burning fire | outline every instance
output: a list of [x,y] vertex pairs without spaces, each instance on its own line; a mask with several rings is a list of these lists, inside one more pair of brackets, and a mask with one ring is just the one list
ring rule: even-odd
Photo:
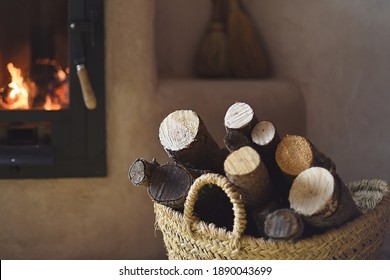
[[0,109],[11,110],[29,110],[33,109],[52,110],[59,110],[67,107],[69,103],[68,92],[67,74],[53,61],[48,59],[44,59],[37,62],[38,68],[40,70],[34,72],[35,78],[28,81],[24,80],[21,69],[15,67],[12,62],[7,64],[7,69],[11,77],[11,82],[6,86],[0,89]]
[[15,67],[12,63],[8,63],[7,68],[11,76],[11,83],[8,84],[9,91],[6,97],[6,102],[1,105],[5,108],[9,110],[20,109],[29,109],[28,96],[28,91],[23,78],[21,74],[21,70]]

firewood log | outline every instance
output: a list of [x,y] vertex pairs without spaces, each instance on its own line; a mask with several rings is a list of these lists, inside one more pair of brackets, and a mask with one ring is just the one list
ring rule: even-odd
[[304,231],[304,223],[302,217],[297,213],[291,209],[283,208],[284,209],[279,209],[267,215],[264,222],[264,231],[266,235],[270,238],[278,240],[294,240],[298,239],[303,235]]
[[218,173],[223,173],[223,158],[221,150],[218,145],[207,130],[202,120],[194,111],[188,110],[177,110],[168,115],[162,122],[159,129],[159,139],[164,149],[172,160],[189,168],[204,170],[209,170]]
[[350,192],[337,173],[332,173],[326,169],[321,167],[312,167],[300,173],[295,179],[292,185],[289,196],[290,205],[297,213],[301,214],[306,222],[314,227],[321,228],[326,228],[339,226],[359,216],[361,212],[353,200]]
[[[192,185],[196,178],[211,171],[205,170],[201,170],[189,169],[177,164],[168,163],[160,166],[153,171],[148,189],[148,193],[152,200],[158,203],[169,207],[178,211],[183,211],[185,200]],[[206,185],[199,192],[198,199],[194,207],[194,213],[202,220],[208,223],[212,223],[219,227],[231,230],[233,226],[234,216],[231,202],[224,191],[220,188],[212,185]]]
[[164,164],[154,169],[151,176],[149,185],[147,189],[149,195],[152,200],[158,203],[172,208],[178,210],[182,210],[189,190],[192,184],[195,179],[194,173],[191,172],[183,166],[176,164]]
[[231,153],[226,159],[224,163],[224,169],[227,177],[241,192],[243,201],[246,207],[252,208],[252,209],[260,206],[271,199],[272,195],[272,188],[268,172],[259,154],[252,148],[248,146],[245,146]]
[[[155,202],[179,211],[183,210],[185,200],[192,184],[197,177],[210,172],[209,170],[202,170],[190,169],[178,164],[170,163],[160,165],[154,160],[150,163],[143,159],[138,159],[130,166],[129,176],[133,184],[137,186],[146,186],[150,198]],[[195,206],[195,213],[203,220],[214,224],[220,227],[231,229],[233,224],[232,223],[234,218],[231,204],[225,193],[219,188],[210,185],[203,188],[199,194],[199,200]]]
[[281,170],[292,180],[299,174],[303,171],[311,167],[322,167],[327,169],[332,172],[336,171],[336,167],[333,161],[322,153],[306,138],[302,136],[294,135],[286,135],[277,146],[275,158],[278,165]]
[[261,156],[269,173],[271,180],[272,181],[280,199],[281,204],[288,207],[288,197],[289,191],[291,184],[279,167],[275,159],[277,147],[281,140],[278,132],[272,122],[264,120],[257,123],[254,127],[251,132],[251,141],[255,144],[254,148],[256,149]]
[[250,140],[242,133],[238,131],[234,130],[229,130],[231,131],[227,131],[225,135],[223,140],[226,147],[229,152],[232,152],[237,150],[245,146],[251,146],[252,144]]
[[247,228],[251,226],[251,231],[249,234],[254,236],[257,237],[267,237],[264,230],[264,223],[267,216],[269,214],[281,208],[280,204],[274,200],[270,200],[270,201],[254,209],[248,213],[247,217],[248,221]]
[[150,181],[151,175],[155,168],[156,168],[160,165],[159,164],[154,158],[151,163],[142,158],[137,158],[131,165],[129,169],[128,176],[129,180],[136,186],[141,186],[148,187]]
[[236,130],[242,133],[250,140],[250,134],[253,127],[257,122],[257,118],[252,108],[247,104],[243,102],[236,102],[228,108],[225,114],[224,119],[224,123],[226,131]]

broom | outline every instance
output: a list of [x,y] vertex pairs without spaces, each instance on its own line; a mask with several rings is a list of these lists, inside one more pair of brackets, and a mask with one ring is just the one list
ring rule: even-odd
[[225,28],[222,17],[222,0],[212,0],[213,4],[212,15],[210,23],[207,30],[202,39],[200,43],[197,63],[197,67],[196,71],[199,76],[215,78],[222,77],[228,77],[229,69],[227,65],[226,54],[226,37]]
[[237,78],[265,78],[267,71],[266,61],[265,58],[258,34],[256,32],[255,26],[249,16],[242,10],[240,0],[228,0],[227,31],[227,47],[226,49],[231,75]]

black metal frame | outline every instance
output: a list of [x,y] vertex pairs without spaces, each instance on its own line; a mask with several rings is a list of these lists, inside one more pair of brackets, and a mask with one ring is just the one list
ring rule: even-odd
[[[20,155],[11,150],[19,147],[8,147],[0,144],[0,178],[50,178],[73,177],[100,177],[106,175],[106,144],[105,121],[105,94],[104,71],[104,5],[103,0],[69,0],[69,25],[74,21],[82,21],[89,18],[92,12],[94,17],[93,34],[89,32],[83,32],[86,54],[86,67],[88,68],[90,80],[95,92],[97,100],[97,108],[89,111],[85,106],[75,68],[71,57],[69,62],[70,70],[70,105],[68,109],[57,111],[0,111],[0,122],[47,122],[51,124],[52,132],[51,144],[41,149],[46,155],[52,151],[52,157],[48,156],[47,162],[38,156],[36,161],[29,156],[40,152],[37,146],[24,146],[20,149],[26,152],[28,160],[20,160]],[[74,18],[75,10],[79,4],[84,1],[85,8],[85,19]],[[70,54],[74,47],[69,39]],[[93,38],[94,44],[89,43]],[[88,20],[83,23],[88,24]]]

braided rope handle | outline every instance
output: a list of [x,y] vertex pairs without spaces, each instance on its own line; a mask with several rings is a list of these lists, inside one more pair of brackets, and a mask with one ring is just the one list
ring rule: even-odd
[[199,220],[194,214],[194,207],[199,195],[200,190],[206,185],[211,184],[221,188],[227,195],[229,199],[233,206],[234,217],[232,234],[234,239],[238,242],[244,232],[246,225],[246,214],[245,210],[244,205],[241,199],[240,194],[232,183],[225,177],[221,175],[213,173],[206,173],[197,178],[192,185],[187,196],[184,207],[184,214],[183,212],[185,226],[186,226],[189,233],[192,234],[192,230],[191,225]]

